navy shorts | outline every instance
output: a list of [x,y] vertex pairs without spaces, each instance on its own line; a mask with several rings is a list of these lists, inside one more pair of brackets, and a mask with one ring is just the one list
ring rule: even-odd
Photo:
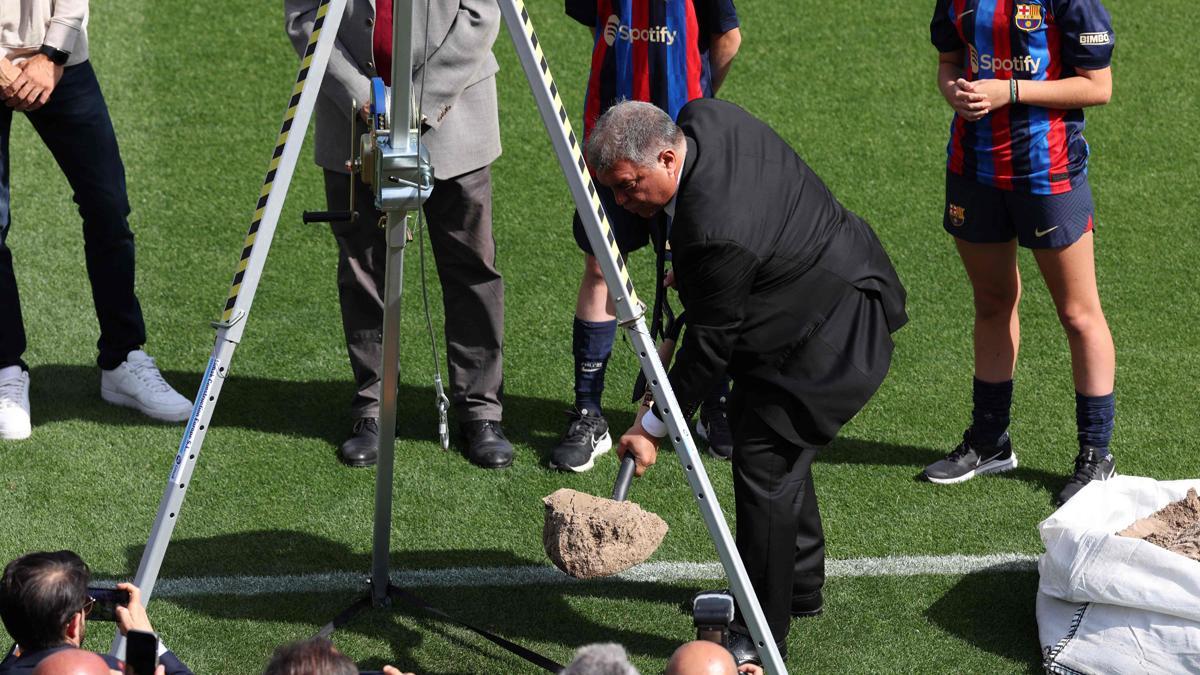
[[944,229],[959,239],[973,243],[999,243],[1011,241],[1015,236],[1020,246],[1028,248],[1060,248],[1071,244],[1093,229],[1094,207],[1090,187],[1085,174],[1072,179],[1070,191],[1055,195],[1039,195],[991,187],[947,171]]
[[[645,246],[650,242],[651,230],[659,226],[659,219],[666,217],[661,213],[653,219],[647,220],[617,205],[610,189],[596,182],[595,184],[610,223],[611,228],[619,249],[624,256]],[[573,230],[575,239],[580,249],[590,255],[594,254],[579,215],[575,213],[573,219]]]

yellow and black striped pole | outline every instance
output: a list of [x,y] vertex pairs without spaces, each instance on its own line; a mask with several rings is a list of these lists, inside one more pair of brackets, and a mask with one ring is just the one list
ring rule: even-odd
[[[246,237],[228,296],[219,320],[213,324],[217,329],[216,340],[187,425],[180,443],[149,539],[143,553],[134,581],[141,590],[144,603],[150,599],[211,418],[234,351],[240,339],[290,183],[345,8],[347,0],[322,0],[316,11],[308,41]],[[124,637],[117,633],[110,652],[119,658],[124,654]]]
[[640,303],[594,183],[587,168],[581,145],[575,134],[527,10],[522,0],[499,0],[504,19],[587,234],[615,305],[619,322],[626,329],[638,355],[647,382],[664,415],[670,436],[743,615],[768,672],[773,675],[786,674],[786,668],[747,576],[712,487],[668,381],[667,375],[647,329],[644,317],[644,306]]

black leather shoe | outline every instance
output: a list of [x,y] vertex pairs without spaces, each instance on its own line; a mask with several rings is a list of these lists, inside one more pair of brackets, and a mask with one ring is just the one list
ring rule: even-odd
[[353,426],[351,436],[340,446],[338,457],[341,462],[352,467],[366,467],[375,465],[377,460],[377,450],[379,434],[378,419],[368,417],[356,420]]
[[[750,663],[762,666],[762,662],[751,636],[738,630],[731,630],[729,634],[729,642],[728,649],[733,656],[738,666]],[[782,660],[787,660],[787,647],[785,642],[776,642]]]
[[459,427],[466,443],[464,455],[475,465],[491,469],[504,468],[510,466],[513,460],[513,447],[505,437],[498,421],[488,420],[477,420],[464,423]]
[[791,615],[798,618],[813,617],[820,615],[823,611],[823,598],[821,590],[809,593],[793,595],[791,603]]

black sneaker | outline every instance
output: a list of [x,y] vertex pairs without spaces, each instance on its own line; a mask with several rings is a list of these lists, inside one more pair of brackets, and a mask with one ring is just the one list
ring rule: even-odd
[[602,415],[594,414],[585,408],[567,411],[569,425],[561,441],[552,451],[551,467],[565,471],[584,472],[592,469],[596,457],[612,449],[612,441],[607,421]]
[[1060,506],[1064,504],[1090,482],[1107,480],[1115,475],[1115,457],[1110,453],[1101,457],[1097,456],[1097,449],[1090,446],[1083,446],[1076,457],[1074,473],[1065,486],[1056,497],[1055,505]]
[[706,402],[702,405],[695,429],[698,437],[707,442],[710,454],[719,459],[727,460],[731,458],[733,451],[733,442],[726,411],[726,397],[722,396],[719,400],[711,403]]
[[963,482],[981,474],[1002,472],[1012,470],[1018,466],[1017,457],[1013,451],[1008,433],[1004,433],[995,445],[979,444],[972,440],[972,432],[970,428],[963,434],[963,441],[943,459],[933,463],[925,468],[922,475],[928,481],[939,484],[950,484]]

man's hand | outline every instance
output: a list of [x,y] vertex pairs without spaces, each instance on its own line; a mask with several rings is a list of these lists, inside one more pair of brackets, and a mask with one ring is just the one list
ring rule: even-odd
[[[991,110],[989,97],[986,93],[979,91],[979,85],[993,80],[985,80],[972,82],[959,78],[943,88],[943,94],[947,101],[958,115],[969,121],[977,121],[987,115]],[[1007,102],[1007,86],[1005,90],[1006,95],[1005,102]]]
[[129,583],[119,583],[116,588],[129,592],[130,600],[128,606],[117,606],[115,611],[118,628],[122,635],[126,635],[130,629],[148,632],[154,632],[140,598],[140,589]]
[[45,54],[36,54],[17,66],[21,72],[17,78],[0,91],[9,107],[22,111],[36,110],[46,104],[63,73],[63,67],[55,64]]
[[656,463],[658,445],[661,440],[648,434],[638,420],[620,439],[617,451],[619,459],[623,459],[626,453],[632,453],[636,462],[635,475],[642,476],[648,468]]
[[385,675],[414,675],[411,673],[403,673],[395,667],[390,665],[385,665],[382,670]]
[[16,80],[22,73],[21,69],[6,58],[0,56],[0,90],[6,88]]
[[738,671],[739,675],[764,675],[764,671],[762,667],[756,664],[748,663],[738,667]]

